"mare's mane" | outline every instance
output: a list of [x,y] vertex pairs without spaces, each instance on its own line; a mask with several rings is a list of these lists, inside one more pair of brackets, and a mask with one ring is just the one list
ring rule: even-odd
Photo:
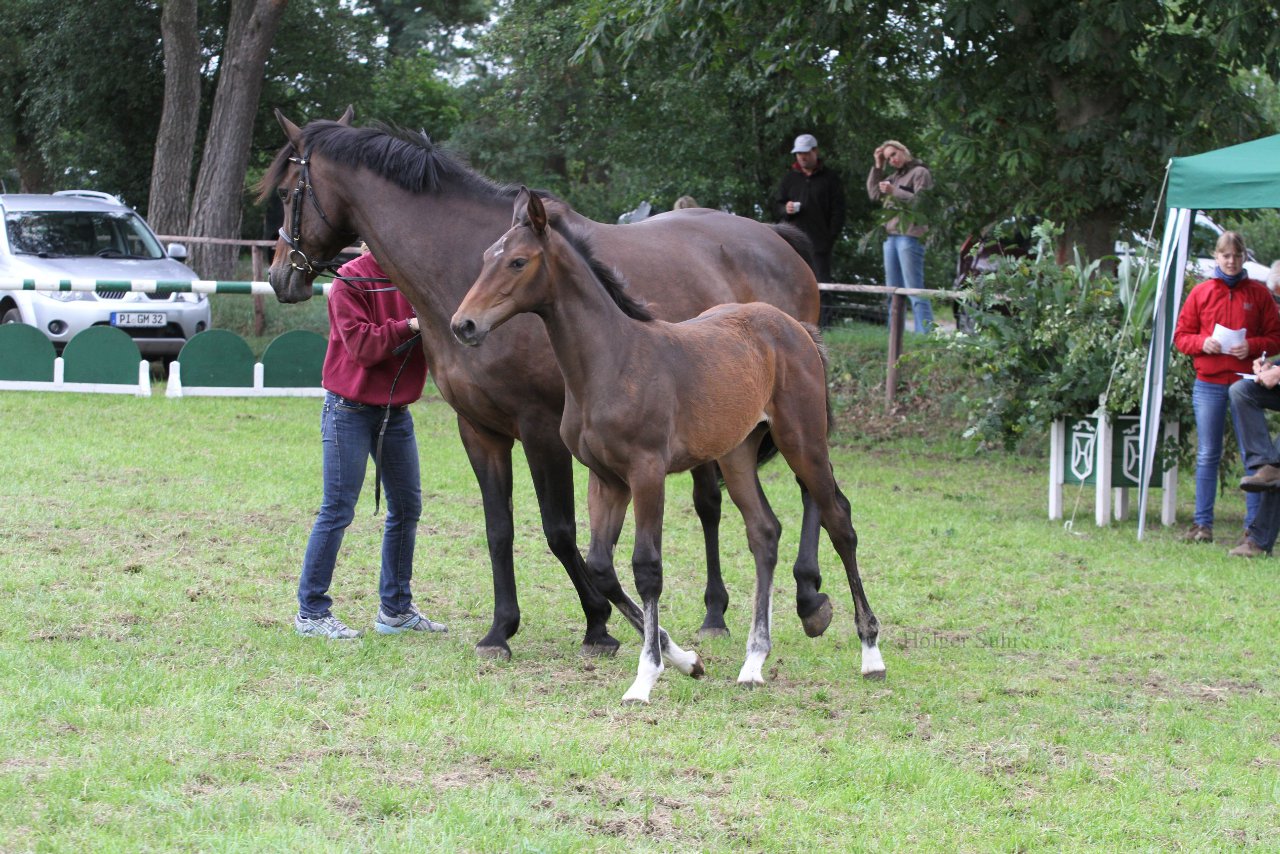
[[578,254],[615,304],[628,316],[639,321],[648,322],[654,319],[645,302],[634,297],[628,292],[626,282],[615,269],[606,265],[595,255],[594,248],[589,238],[575,229],[557,230]]
[[[351,127],[332,120],[315,120],[302,128],[304,151],[321,155],[336,162],[353,168],[364,167],[391,183],[411,193],[439,192],[448,187],[456,187],[464,192],[504,199],[513,199],[517,190],[509,185],[499,184],[476,172],[457,156],[433,142],[424,131],[412,131],[376,121],[367,127]],[[281,184],[289,168],[289,158],[295,155],[292,145],[286,144],[277,155],[261,182],[261,199]]]

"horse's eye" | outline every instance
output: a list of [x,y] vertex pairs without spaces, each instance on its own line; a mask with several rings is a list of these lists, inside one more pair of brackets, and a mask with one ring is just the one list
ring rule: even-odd
[[519,270],[524,268],[527,263],[527,259],[523,258],[516,258],[511,261],[509,265],[512,269]]
[[277,188],[276,193],[281,203],[286,203],[288,199],[288,191],[283,188]]

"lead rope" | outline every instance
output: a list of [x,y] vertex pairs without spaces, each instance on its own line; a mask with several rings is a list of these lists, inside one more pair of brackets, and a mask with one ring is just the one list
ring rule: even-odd
[[404,352],[405,356],[393,380],[378,435],[375,448],[375,516],[380,511],[380,497],[382,477],[382,450],[385,433],[389,423],[395,387],[408,362],[413,356],[412,345],[421,339],[420,331],[395,348],[392,355],[398,355]]

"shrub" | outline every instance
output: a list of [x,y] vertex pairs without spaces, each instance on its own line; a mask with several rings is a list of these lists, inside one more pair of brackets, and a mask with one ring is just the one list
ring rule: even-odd
[[[1101,260],[1086,262],[1076,254],[1071,264],[1059,264],[1052,253],[1061,230],[1047,222],[1035,227],[1036,249],[1025,258],[1006,259],[992,272],[973,280],[969,297],[976,320],[972,334],[957,333],[946,351],[970,371],[975,385],[962,401],[968,420],[967,436],[1011,448],[1028,436],[1043,431],[1057,418],[1093,413],[1101,407],[1116,415],[1133,413],[1140,409],[1157,275],[1154,270],[1144,274],[1125,267],[1117,277],[1103,273]],[[1189,360],[1174,354],[1166,380],[1163,416],[1190,424],[1190,389],[1194,377]]]

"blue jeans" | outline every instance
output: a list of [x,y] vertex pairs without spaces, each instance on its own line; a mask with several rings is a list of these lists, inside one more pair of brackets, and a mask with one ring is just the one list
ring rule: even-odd
[[[1266,410],[1280,410],[1280,388],[1268,389],[1257,382],[1242,380],[1230,386],[1229,394],[1235,425],[1242,444],[1242,455],[1247,471],[1251,473],[1264,465],[1280,465],[1280,449],[1272,439],[1266,418]],[[1246,528],[1250,539],[1266,551],[1271,552],[1280,531],[1280,492],[1247,493],[1259,501],[1257,508]]]
[[[1197,434],[1196,483],[1194,524],[1213,528],[1215,500],[1219,481],[1218,475],[1223,446],[1225,425],[1230,399],[1230,385],[1210,383],[1197,379],[1194,384],[1192,398]],[[1254,472],[1246,457],[1242,426],[1239,421],[1235,407],[1231,407],[1233,415],[1233,424],[1247,475]],[[1248,528],[1258,510],[1260,500],[1257,494],[1246,494],[1245,528]]]
[[[918,238],[902,235],[891,235],[884,241],[883,250],[886,285],[895,287],[924,288],[924,248]],[[927,334],[935,324],[930,299],[923,297],[909,296],[914,318],[914,332]]]
[[[299,615],[312,618],[328,615],[333,601],[327,594],[344,534],[353,519],[369,459],[373,456],[385,408],[352,403],[332,393],[326,393],[321,414],[321,430],[323,457],[323,499],[306,547],[298,591]],[[379,591],[382,609],[393,616],[407,612],[412,602],[410,586],[417,525],[421,512],[421,497],[419,460],[412,417],[408,409],[392,409],[382,444],[382,482],[387,509],[384,525]]]

